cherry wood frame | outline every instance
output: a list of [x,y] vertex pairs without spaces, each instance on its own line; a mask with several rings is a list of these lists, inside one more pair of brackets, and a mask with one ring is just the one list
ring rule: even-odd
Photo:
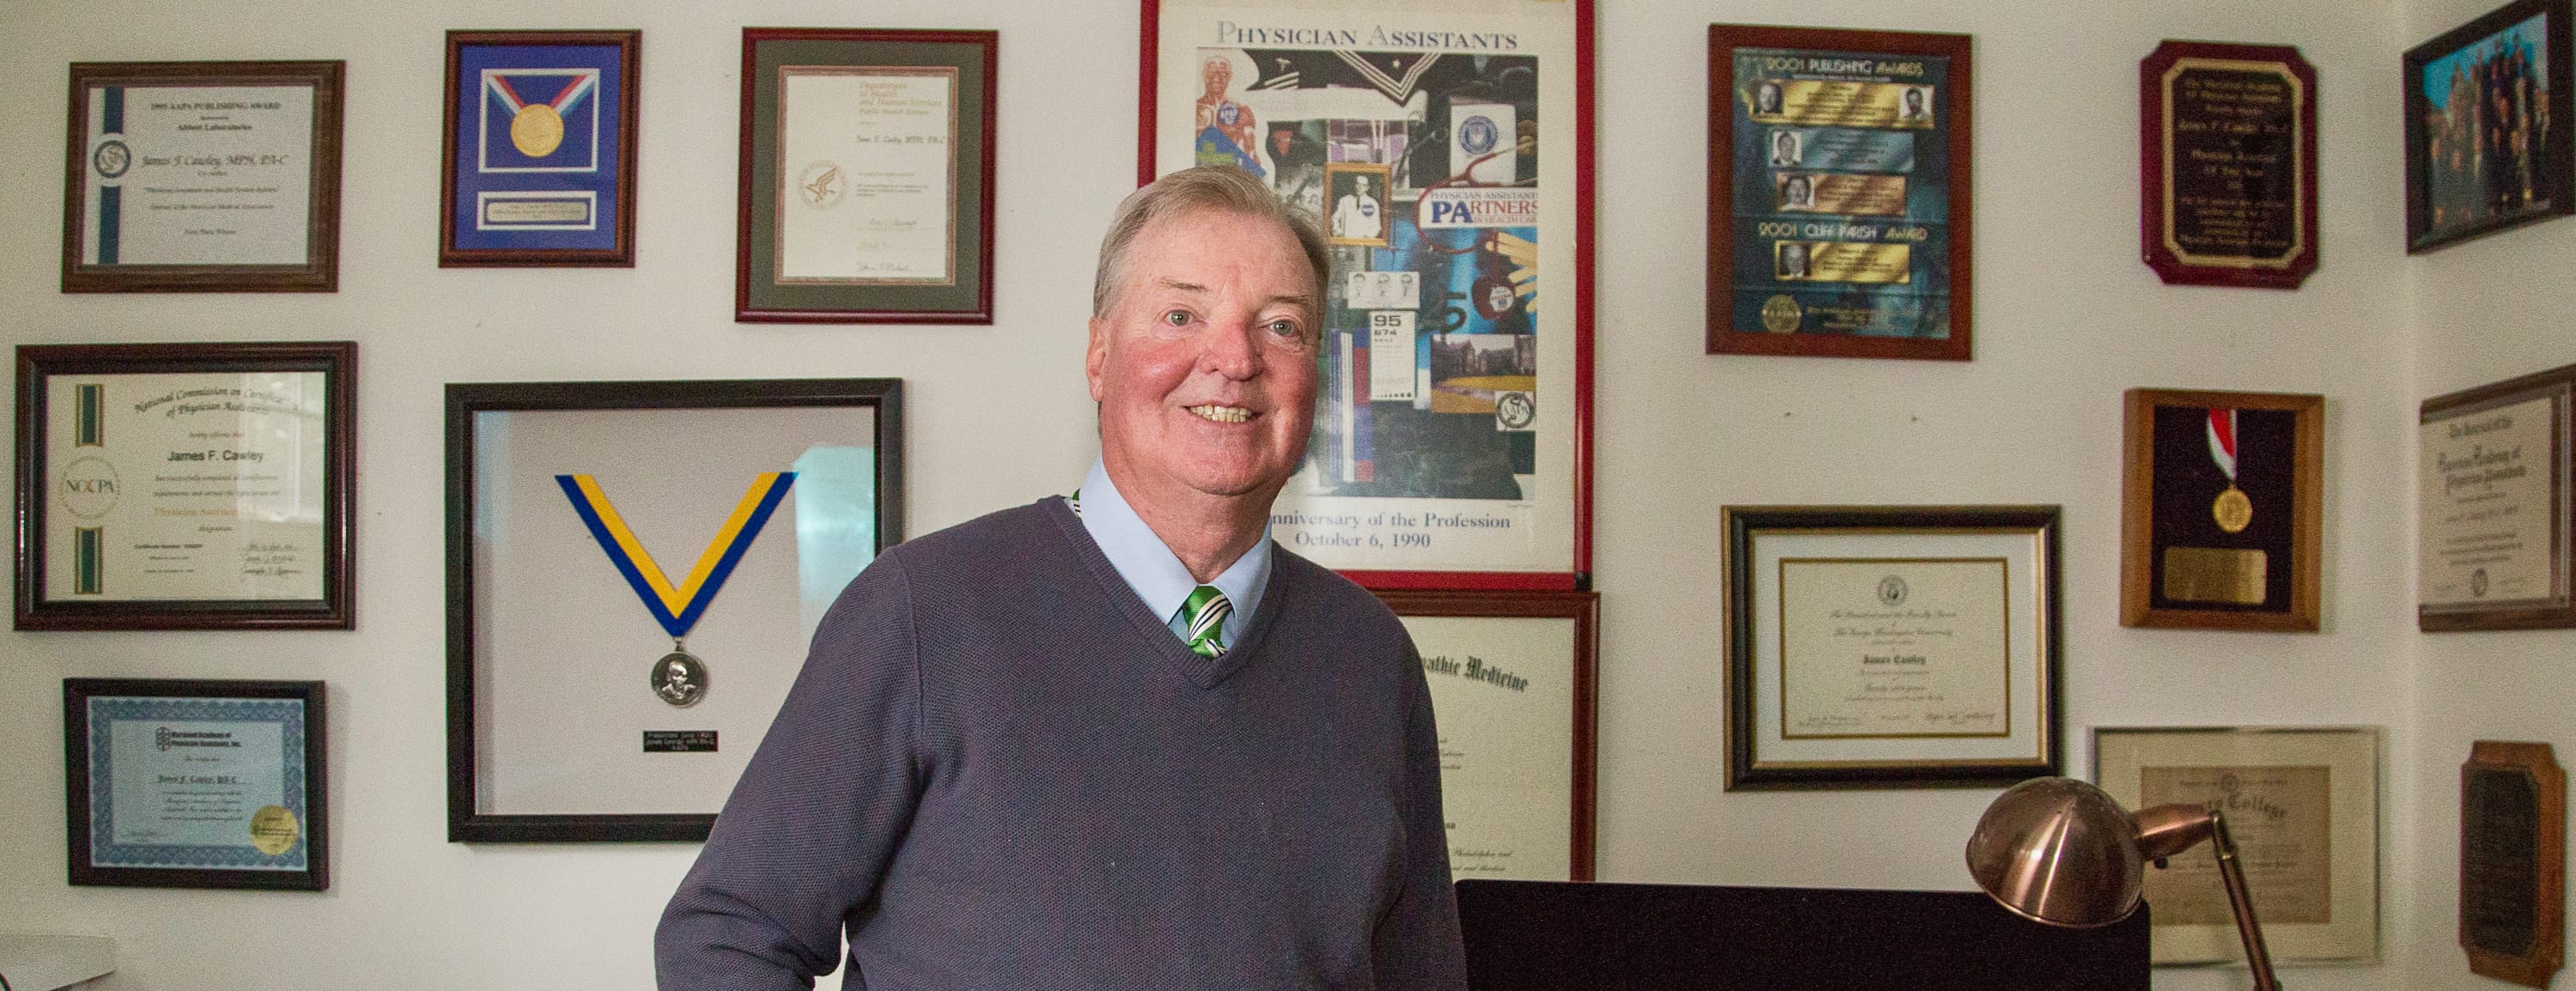
[[[2470,758],[2461,765],[2460,857],[2458,938],[2473,973],[2529,987],[2547,988],[2564,961],[2566,778],[2550,744],[2475,740]],[[2491,892],[2498,897],[2511,899],[2531,913],[2531,942],[2520,955],[2482,946],[2472,937],[2471,912],[2480,879],[2472,877],[2473,851],[2486,842],[2508,847],[2532,866],[2531,886],[2528,890]],[[2524,824],[2489,821],[2469,801],[2473,776],[2500,774],[2525,779],[2534,799],[2534,821]]]
[[[2140,63],[2141,244],[2144,261],[2165,283],[2296,290],[2318,265],[2317,73],[2294,46],[2248,45],[2166,40]],[[2258,264],[2235,255],[2216,262],[2189,262],[2170,244],[2171,229],[2166,216],[2174,178],[2165,169],[2166,150],[2174,136],[2163,123],[2169,106],[2165,75],[2185,58],[2258,63],[2294,79],[2301,89],[2292,112],[2298,132],[2292,143],[2298,161],[2292,173],[2298,185],[2293,194],[2300,248],[2278,266]]]
[[[640,31],[450,31],[446,34],[442,184],[439,267],[630,267],[634,266],[640,84]],[[457,126],[462,111],[457,95],[463,49],[470,46],[609,46],[618,46],[621,97],[616,126],[620,137],[615,204],[615,245],[607,249],[478,249],[457,247],[455,225],[458,163]]]

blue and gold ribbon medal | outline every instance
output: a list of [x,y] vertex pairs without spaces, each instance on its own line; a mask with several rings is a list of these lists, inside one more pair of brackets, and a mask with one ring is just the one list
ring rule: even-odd
[[673,638],[673,651],[654,662],[647,679],[654,694],[673,707],[690,706],[704,697],[710,683],[705,663],[685,651],[684,637],[702,615],[793,485],[795,472],[760,473],[683,581],[675,587],[620,516],[594,478],[588,475],[556,475],[556,480],[598,543],[653,616]]

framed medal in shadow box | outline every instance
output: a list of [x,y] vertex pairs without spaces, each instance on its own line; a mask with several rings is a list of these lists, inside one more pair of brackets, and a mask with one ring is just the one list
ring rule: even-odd
[[701,841],[796,677],[817,624],[851,579],[902,536],[901,382],[890,378],[795,380],[450,384],[446,390],[449,832],[454,842]]
[[2121,603],[2122,625],[2137,627],[2312,632],[2319,630],[2323,396],[2132,388],[2126,394]]

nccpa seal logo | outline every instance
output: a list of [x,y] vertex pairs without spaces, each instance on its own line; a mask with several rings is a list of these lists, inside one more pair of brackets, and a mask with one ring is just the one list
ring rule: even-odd
[[112,464],[100,457],[84,456],[73,460],[65,466],[60,491],[63,509],[74,517],[84,520],[97,520],[108,514],[116,505],[120,497],[119,477]]
[[1787,334],[1797,331],[1802,323],[1803,311],[1795,299],[1786,295],[1775,295],[1767,299],[1760,311],[1761,319],[1765,329],[1773,333]]
[[1898,575],[1886,575],[1877,583],[1877,595],[1883,604],[1890,607],[1899,606],[1905,601],[1909,593],[1908,584]]
[[127,172],[133,162],[129,147],[122,141],[111,139],[99,145],[93,155],[93,167],[102,178],[111,180],[119,178]]
[[1460,147],[1469,154],[1481,156],[1492,151],[1497,145],[1500,135],[1499,128],[1490,117],[1480,114],[1468,116],[1459,126],[1459,137]]
[[1517,431],[1530,429],[1535,417],[1535,402],[1532,393],[1527,391],[1500,391],[1496,397],[1496,420],[1499,430]]

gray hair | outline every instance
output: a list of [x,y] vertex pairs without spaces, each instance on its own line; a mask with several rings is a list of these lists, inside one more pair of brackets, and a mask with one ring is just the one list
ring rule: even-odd
[[1276,222],[1292,234],[1313,270],[1319,311],[1328,264],[1325,240],[1312,220],[1283,202],[1278,195],[1244,170],[1234,165],[1205,165],[1170,173],[1131,194],[1121,203],[1101,244],[1093,294],[1094,317],[1104,315],[1112,296],[1123,281],[1125,256],[1134,239],[1155,220],[1204,211],[1232,213]]

